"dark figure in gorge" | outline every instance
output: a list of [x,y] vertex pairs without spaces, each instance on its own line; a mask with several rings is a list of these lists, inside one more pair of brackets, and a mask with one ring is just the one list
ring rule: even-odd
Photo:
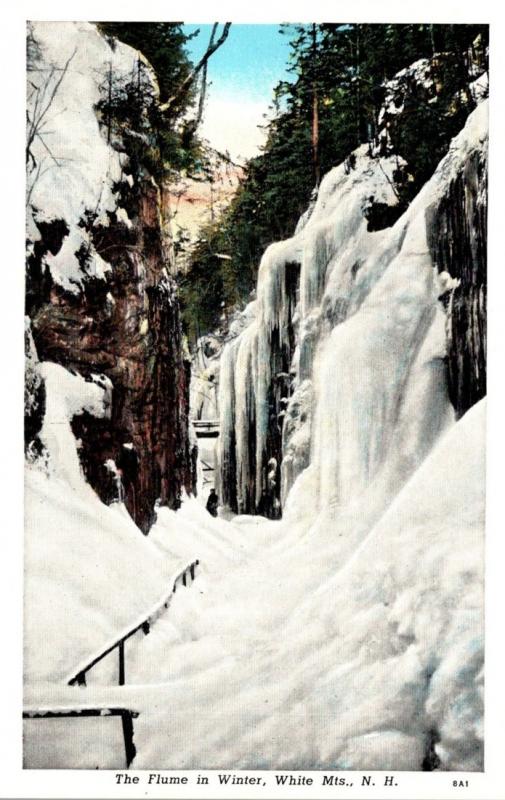
[[214,517],[217,517],[218,502],[218,497],[213,487],[209,495],[206,506],[207,511]]

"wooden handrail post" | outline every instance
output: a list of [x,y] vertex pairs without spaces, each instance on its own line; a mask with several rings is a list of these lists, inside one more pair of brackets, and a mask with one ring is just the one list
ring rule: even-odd
[[136,754],[136,748],[133,739],[133,720],[131,711],[127,710],[124,710],[121,715],[122,719],[123,734],[125,747],[126,763],[126,768],[129,768]]
[[188,584],[188,572],[191,578],[191,582],[195,578],[196,568],[199,564],[199,559],[186,566],[177,576],[174,581],[171,593],[166,598],[163,603],[142,622],[138,624],[127,633],[118,641],[108,647],[85,666],[78,673],[68,680],[68,685],[86,685],[86,676],[87,672],[110,653],[112,653],[117,647],[119,652],[119,685],[125,685],[125,641],[132,636],[140,629],[146,635],[150,632],[151,626],[157,617],[156,614],[162,607],[166,609],[169,607],[171,595],[176,593],[177,587],[181,581],[185,588]]
[[[124,643],[124,639],[120,641],[118,649],[119,649],[119,685],[125,685],[125,662]],[[124,725],[124,719],[123,722]]]

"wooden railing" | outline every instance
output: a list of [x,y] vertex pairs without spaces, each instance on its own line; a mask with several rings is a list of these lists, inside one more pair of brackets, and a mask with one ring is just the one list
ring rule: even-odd
[[[133,719],[139,717],[139,712],[126,707],[104,705],[89,707],[77,703],[68,708],[60,707],[53,708],[42,706],[28,707],[23,710],[23,719],[74,718],[115,716],[121,717],[126,760],[126,767],[129,768],[136,754],[136,749],[133,739],[134,732],[133,725]],[[197,558],[176,575],[168,595],[143,621],[130,630],[119,639],[90,661],[73,677],[68,681],[68,685],[86,685],[86,674],[98,663],[117,648],[119,657],[119,685],[125,685],[125,641],[141,629],[145,635],[149,634],[152,625],[169,605],[172,597],[176,592],[179,585],[186,586],[195,579],[196,567],[200,564]]]
[[214,438],[219,436],[219,420],[206,420],[196,419],[192,421],[197,438]]
[[133,740],[134,734],[133,719],[139,717],[139,712],[124,707],[106,706],[100,706],[92,707],[52,708],[47,707],[30,709],[26,708],[23,712],[23,719],[77,718],[117,716],[121,717],[123,737],[125,749],[126,767],[129,768],[136,754],[136,748]]
[[198,559],[185,567],[176,577],[169,593],[165,599],[141,622],[131,629],[88,663],[81,669],[68,681],[68,685],[75,685],[86,686],[86,675],[95,665],[101,661],[114,650],[118,649],[118,662],[119,671],[118,685],[125,685],[126,680],[125,671],[125,641],[141,630],[145,635],[149,634],[152,624],[169,605],[171,598],[176,592],[178,585],[187,586],[190,579],[191,583],[195,579],[196,567],[200,564]]

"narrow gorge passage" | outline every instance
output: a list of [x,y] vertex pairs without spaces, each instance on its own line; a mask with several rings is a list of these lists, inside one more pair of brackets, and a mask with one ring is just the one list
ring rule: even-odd
[[[160,23],[33,22],[28,25],[26,356],[26,471],[24,673],[24,762],[26,769],[110,769],[157,770],[364,770],[476,772],[483,771],[484,596],[488,108],[487,25],[322,24],[275,26]],[[265,90],[274,103],[262,143],[247,134],[247,114],[229,114],[219,129],[209,123],[221,107],[209,75],[242,77],[248,88],[233,97],[253,98],[250,68],[255,47],[269,52],[278,82]],[[41,109],[46,108],[57,138],[59,164],[42,170],[48,155]],[[231,133],[247,152],[218,146]]]

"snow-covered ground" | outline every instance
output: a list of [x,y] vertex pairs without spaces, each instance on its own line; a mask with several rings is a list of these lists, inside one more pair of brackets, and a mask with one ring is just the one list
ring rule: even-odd
[[42,680],[64,681],[70,679],[79,668],[148,616],[150,610],[167,596],[177,574],[185,565],[174,552],[161,559],[156,547],[136,527],[122,504],[104,505],[84,479],[78,459],[77,444],[70,426],[72,416],[84,409],[100,417],[107,412],[107,387],[100,386],[101,378],[91,382],[71,374],[59,365],[46,362],[38,367],[46,385],[46,412],[40,437],[45,449],[45,459],[27,467],[25,486],[25,680],[28,684]]
[[[209,565],[193,592],[179,595],[163,630],[172,656],[154,680],[168,682],[162,693],[169,700],[170,752],[149,732],[148,713],[138,727],[138,766],[191,767],[336,768],[419,769],[426,751],[428,731],[434,730],[440,738],[436,748],[444,769],[481,769],[482,671],[482,532],[484,508],[484,402],[454,425],[357,549],[350,553],[342,531],[322,526],[309,537],[305,529],[288,523],[209,522],[201,515],[201,526],[212,531],[223,552],[203,559]],[[163,730],[165,715],[156,688],[150,692],[159,729]],[[195,523],[199,511],[190,504],[181,513]]]
[[[72,689],[53,684],[27,690],[27,702],[92,703],[95,696],[125,703],[141,712],[135,724],[136,768],[293,768],[420,769],[431,730],[441,739],[436,745],[442,769],[469,770],[482,768],[482,532],[484,508],[484,403],[480,403],[448,432],[358,548],[351,551],[342,528],[320,527],[309,535],[305,526],[238,517],[231,521],[211,518],[196,500],[189,500],[177,514],[163,508],[148,544],[142,537],[138,543],[160,551],[158,573],[164,563],[161,552],[184,561],[198,555],[203,567],[192,586],[176,594],[166,614],[127,651],[127,687],[104,690],[103,685]],[[73,600],[71,621],[81,620],[91,646],[98,633],[91,628],[104,611],[68,588]],[[103,575],[112,594],[122,579],[117,546],[115,560],[102,558]],[[64,631],[51,616],[43,625],[56,650],[69,646]],[[97,752],[71,753],[78,764],[91,766]],[[53,541],[63,535],[53,506]],[[79,723],[60,724],[62,739]],[[136,563],[138,578],[146,565],[146,553]],[[118,743],[116,767],[123,764],[123,753]],[[59,579],[50,575],[44,593]],[[140,586],[132,594],[140,601]],[[59,752],[57,736],[52,751]]]

